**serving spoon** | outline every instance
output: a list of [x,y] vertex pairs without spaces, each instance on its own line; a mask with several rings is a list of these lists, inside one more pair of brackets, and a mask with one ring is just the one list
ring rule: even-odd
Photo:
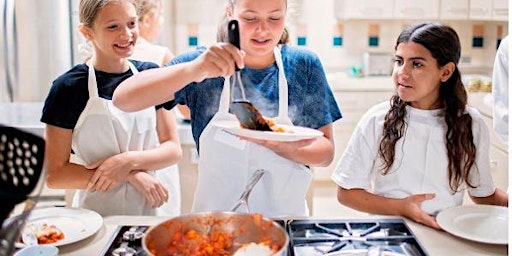
[[[245,92],[242,82],[240,72],[240,70],[235,64],[234,84],[237,84],[240,89],[242,99],[238,100],[232,100],[230,110],[236,116],[240,123],[243,128],[255,130],[266,131],[272,131],[272,130],[262,115],[253,104],[246,99]],[[240,37],[238,21],[236,20],[231,20],[228,24],[228,41],[239,49],[240,49]]]

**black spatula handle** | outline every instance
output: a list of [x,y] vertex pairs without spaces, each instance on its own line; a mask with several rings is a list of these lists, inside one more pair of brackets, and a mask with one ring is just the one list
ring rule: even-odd
[[[237,20],[232,20],[228,22],[228,42],[232,44],[239,49],[240,49],[240,40],[239,25]],[[235,65],[235,70],[238,71],[240,70],[236,64]]]

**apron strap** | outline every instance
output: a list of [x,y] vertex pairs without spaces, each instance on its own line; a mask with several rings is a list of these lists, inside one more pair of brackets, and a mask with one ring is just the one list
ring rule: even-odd
[[[292,124],[288,116],[288,86],[284,70],[281,54],[280,52],[281,48],[280,46],[274,48],[274,55],[278,69],[278,75],[279,97],[279,104],[278,115],[275,122],[282,124]],[[224,77],[224,83],[220,101],[219,105],[219,109],[218,113],[229,114],[229,107],[231,90],[231,86],[230,77]]]
[[[99,97],[96,79],[94,66],[93,65],[94,57],[93,57],[86,63],[88,66],[88,86],[89,98],[98,97]],[[133,64],[133,63],[127,60],[128,65],[133,74],[137,74],[139,72],[138,71]]]

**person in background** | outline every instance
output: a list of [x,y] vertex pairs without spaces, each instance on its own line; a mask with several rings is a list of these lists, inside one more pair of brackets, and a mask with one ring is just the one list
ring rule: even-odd
[[509,92],[509,75],[508,58],[509,54],[508,49],[509,47],[508,34],[501,42],[497,50],[494,62],[492,81],[493,112],[493,126],[494,130],[504,145],[508,149],[508,129],[509,106],[508,102]]
[[[163,6],[161,0],[135,0],[137,7],[138,22],[140,35],[135,45],[133,53],[129,58],[135,60],[155,63],[162,66],[169,62],[174,56],[167,47],[159,45],[154,43],[160,35],[163,21]],[[173,195],[173,200],[170,200],[157,208],[157,216],[178,216],[181,212],[181,188],[178,164],[169,167],[165,172],[156,172],[157,177],[166,187],[171,195]],[[174,114],[177,113],[171,110],[173,118],[175,118]]]
[[128,61],[138,37],[138,28],[135,2],[131,0],[81,0],[79,6],[80,32],[93,45],[93,56],[85,63],[76,65],[55,80],[45,101],[41,121],[45,123],[47,183],[50,188],[77,189],[72,206],[91,209],[103,215],[155,215],[155,208],[161,205],[169,199],[174,200],[174,195],[169,195],[167,189],[154,175],[155,170],[164,172],[166,167],[176,163],[181,158],[181,150],[175,122],[170,112],[162,108],[149,107],[133,113],[126,113],[112,106],[111,96],[120,82],[141,70],[157,68],[156,64],[148,62]]
[[138,7],[137,13],[139,25],[140,35],[135,46],[134,52],[130,58],[131,59],[153,62],[161,66],[167,64],[174,56],[172,52],[167,47],[159,45],[155,43],[161,34],[161,30],[164,19],[163,14],[163,5],[161,0],[135,0]]
[[[332,123],[342,117],[325,76],[324,70],[318,57],[307,49],[287,46],[288,35],[285,25],[288,4],[286,0],[229,0],[226,9],[226,21],[220,25],[220,42],[209,48],[200,48],[195,51],[180,55],[164,68],[142,72],[124,81],[114,95],[114,104],[125,111],[133,111],[163,103],[166,108],[171,108],[178,104],[186,104],[191,110],[191,120],[193,136],[199,151],[198,180],[192,211],[229,210],[238,200],[252,174],[259,169],[267,170],[252,192],[248,204],[252,212],[259,212],[268,217],[297,216],[307,216],[308,212],[305,196],[313,176],[310,166],[326,166],[332,162],[334,155],[334,147],[332,133]],[[290,124],[316,129],[324,133],[323,137],[289,142],[281,142],[246,138],[242,140],[214,124],[223,121],[238,122],[234,115],[229,113],[231,83],[229,77],[234,73],[235,63],[241,69],[241,75],[247,98],[267,117],[274,117],[277,124]],[[226,41],[227,22],[231,18],[239,21],[241,52]]]
[[441,229],[434,216],[441,210],[462,204],[465,191],[469,192],[470,198],[476,203],[508,206],[508,195],[494,185],[490,171],[489,146],[489,135],[487,126],[477,110],[467,105],[467,93],[461,81],[461,75],[457,66],[461,51],[459,36],[450,26],[432,23],[423,23],[410,26],[401,32],[396,42],[392,78],[397,93],[388,101],[378,104],[368,110],[359,122],[332,176],[338,187],[337,197],[340,203],[357,210],[373,214],[402,216],[436,229]]

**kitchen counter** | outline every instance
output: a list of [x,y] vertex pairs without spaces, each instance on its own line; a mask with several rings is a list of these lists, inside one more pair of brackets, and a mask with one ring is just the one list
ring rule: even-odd
[[[438,255],[461,255],[470,256],[508,255],[508,249],[506,245],[493,245],[474,242],[455,237],[447,233],[435,230],[419,224],[406,220],[407,223],[420,242],[427,251],[429,255],[437,256]],[[130,216],[110,216],[104,218],[104,223],[101,229],[94,235],[88,238],[70,245],[61,246],[59,255],[79,256],[86,255],[100,255],[114,231],[117,225],[155,225],[167,219],[166,217]],[[368,217],[369,218],[379,218],[378,216]]]

